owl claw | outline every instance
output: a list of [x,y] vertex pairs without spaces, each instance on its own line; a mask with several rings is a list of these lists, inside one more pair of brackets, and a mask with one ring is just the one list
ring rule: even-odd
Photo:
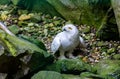
[[68,59],[64,56],[61,56],[57,59]]
[[69,58],[71,59],[75,59],[76,57],[71,54],[69,54]]

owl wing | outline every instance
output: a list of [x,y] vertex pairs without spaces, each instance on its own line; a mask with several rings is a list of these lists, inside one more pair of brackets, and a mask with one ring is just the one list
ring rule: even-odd
[[79,37],[80,43],[80,47],[81,47],[85,48],[86,46],[84,40],[80,35]]
[[53,41],[51,45],[51,50],[53,53],[54,54],[58,51],[60,46],[61,46],[60,37],[56,36]]

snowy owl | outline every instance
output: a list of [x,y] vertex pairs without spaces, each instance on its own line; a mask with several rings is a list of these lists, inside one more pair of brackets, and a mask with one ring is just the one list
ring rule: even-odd
[[67,53],[69,58],[74,58],[74,56],[72,54],[73,50],[78,46],[81,45],[79,46],[85,47],[85,44],[83,38],[79,36],[79,32],[77,28],[77,27],[72,24],[68,24],[66,25],[62,28],[62,30],[63,32],[58,33],[53,40],[51,46],[51,50],[53,53],[54,55],[58,50],[60,52],[60,56],[59,59],[65,59],[66,57],[65,56],[66,51]]

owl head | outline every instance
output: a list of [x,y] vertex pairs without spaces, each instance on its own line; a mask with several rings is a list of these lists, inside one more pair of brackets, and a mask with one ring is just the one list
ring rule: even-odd
[[78,30],[76,26],[72,24],[66,24],[62,29],[62,31],[70,33],[78,33]]

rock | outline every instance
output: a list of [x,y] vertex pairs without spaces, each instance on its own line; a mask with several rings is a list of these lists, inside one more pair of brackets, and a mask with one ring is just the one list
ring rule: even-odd
[[61,74],[57,72],[51,71],[41,71],[37,73],[38,74],[33,75],[31,79],[63,79]]
[[118,60],[101,60],[99,63],[95,64],[95,68],[97,69],[97,74],[101,76],[106,79],[119,79],[120,77],[120,61]]
[[84,72],[80,74],[81,79],[104,79],[102,77],[96,74],[95,74],[88,72]]
[[82,72],[87,71],[91,72],[95,72],[94,68],[90,67],[92,66],[88,64],[79,59],[65,59],[63,60],[59,60],[52,64],[47,66],[45,69],[46,70],[51,70],[64,73],[75,74],[80,74]]
[[21,61],[17,58],[12,56],[2,55],[0,57],[0,62],[1,60],[0,65],[0,73],[14,74],[19,70],[19,67],[21,67]]
[[32,54],[31,58],[30,59],[27,64],[30,69],[30,72],[37,71],[35,70],[40,70],[41,68],[41,70],[48,65],[51,65],[49,64],[53,63],[54,60],[53,57],[54,56],[44,57],[44,55],[40,55],[42,54],[35,52],[37,53]]
[[39,71],[37,74],[33,75],[31,79],[81,79],[79,75],[65,74],[61,74],[57,72],[53,71]]
[[[28,51],[30,53],[38,52],[38,53],[44,54],[45,57],[49,57],[51,54],[46,51],[38,47],[36,44],[25,39],[22,39],[22,38],[16,37],[16,36],[6,35],[6,37],[3,40],[7,41],[7,42],[10,42],[11,45],[14,46],[13,48],[11,48],[11,50],[14,48],[14,49],[17,49],[17,53],[14,54],[16,54],[19,55],[20,53],[25,53],[23,51]],[[3,34],[4,35],[4,34]],[[8,43],[7,43],[8,44]],[[15,48],[14,47],[15,47]]]
[[[24,64],[25,65],[27,66],[26,68],[29,68],[29,72],[33,72],[39,69],[41,69],[47,65],[53,63],[53,59],[54,59],[52,55],[46,51],[46,49],[43,43],[37,40],[28,38],[26,37],[22,38],[14,36],[12,36],[8,34],[4,34],[4,32],[2,33],[0,33],[2,35],[0,35],[2,40],[0,40],[0,41],[4,41],[5,52],[4,54],[0,56],[0,72],[12,74],[11,75],[15,74],[13,75],[16,75],[20,68],[21,71]],[[24,59],[24,57],[27,55],[31,55],[29,59],[28,57],[25,61]],[[21,77],[21,74],[18,75]],[[15,78],[10,78],[13,79]],[[12,57],[11,55],[12,53]],[[22,61],[23,59],[24,61]],[[25,70],[27,69],[23,69]]]
[[[28,67],[29,67],[31,72],[37,69],[41,69],[45,66],[50,64],[54,61],[54,57],[48,53],[50,56],[46,57],[42,54],[38,53],[38,51],[34,51],[34,52],[31,57],[27,63]],[[40,48],[45,51],[47,51],[47,50],[44,44],[39,40],[28,37],[23,35],[24,36],[20,36],[21,38],[25,40],[34,44]]]
[[34,38],[23,35],[19,35],[19,37],[33,43],[39,47],[40,48],[46,51],[48,50],[46,48],[42,41],[38,40],[39,39],[34,39]]
[[62,74],[63,79],[81,79],[79,75],[66,74]]

